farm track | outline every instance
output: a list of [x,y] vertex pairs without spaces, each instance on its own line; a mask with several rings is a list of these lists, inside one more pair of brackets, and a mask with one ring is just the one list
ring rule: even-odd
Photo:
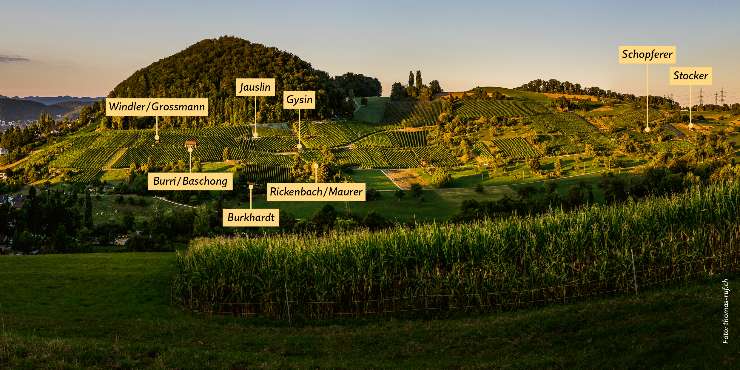
[[128,151],[129,147],[123,147],[119,149],[114,154],[107,162],[102,169],[105,170],[109,170],[113,168],[113,167],[120,159]]

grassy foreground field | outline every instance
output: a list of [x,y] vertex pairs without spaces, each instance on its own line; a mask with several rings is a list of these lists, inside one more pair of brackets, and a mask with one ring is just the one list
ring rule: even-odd
[[[169,283],[175,268],[174,254],[119,254],[50,255],[27,257],[0,257],[0,368],[152,368],[357,367],[466,367],[645,368],[675,367],[694,368],[734,367],[740,360],[732,309],[740,304],[740,294],[730,294],[730,344],[721,345],[722,277],[633,295],[603,298],[587,302],[481,316],[430,320],[369,319],[360,321],[332,321],[297,327],[279,323],[234,318],[193,316],[169,304]],[[735,289],[737,276],[729,276],[731,289]]]

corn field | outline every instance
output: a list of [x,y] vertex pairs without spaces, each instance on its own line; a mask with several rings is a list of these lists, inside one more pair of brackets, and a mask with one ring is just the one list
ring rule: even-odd
[[178,253],[178,272],[173,283],[173,298],[194,311],[266,316],[279,319],[316,318],[410,311],[447,310],[458,308],[479,311],[567,300],[612,292],[632,291],[644,286],[737,270],[740,260],[740,182],[690,190],[678,195],[610,206],[597,205],[571,212],[554,211],[540,216],[520,216],[471,224],[435,224],[377,232],[337,233],[322,237],[301,235],[227,239],[223,238],[194,240],[187,251]]

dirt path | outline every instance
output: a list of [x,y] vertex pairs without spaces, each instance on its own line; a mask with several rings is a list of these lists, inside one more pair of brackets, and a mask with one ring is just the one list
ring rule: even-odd
[[31,152],[27,155],[19,160],[15,162],[7,164],[0,166],[0,170],[7,170],[5,169],[13,168],[19,165],[25,161],[33,155],[33,154],[38,152],[38,150],[36,150]]
[[125,154],[128,149],[127,147],[123,147],[118,150],[107,162],[103,168],[103,170],[108,170],[112,169],[113,165]]
[[407,190],[411,188],[412,184],[418,184],[424,186],[428,185],[424,179],[419,176],[414,169],[388,169],[386,170],[380,170],[384,175],[400,189]]

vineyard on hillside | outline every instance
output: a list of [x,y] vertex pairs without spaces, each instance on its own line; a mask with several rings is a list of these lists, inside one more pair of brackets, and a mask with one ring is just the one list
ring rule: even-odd
[[222,161],[224,157],[224,149],[228,148],[228,159],[235,160],[247,160],[251,152],[269,152],[276,153],[293,151],[297,142],[296,138],[291,136],[261,136],[255,139],[250,139],[247,130],[252,130],[248,126],[236,127],[213,128],[197,130],[168,130],[160,131],[160,144],[154,144],[151,129],[141,134],[136,142],[126,148],[125,154],[112,166],[118,168],[125,168],[135,163],[140,164],[149,162],[150,158],[157,164],[166,164],[188,159],[188,153],[184,145],[184,141],[194,137],[198,142],[198,146],[193,150],[193,157],[201,161],[207,162]]
[[355,143],[356,148],[357,147],[420,147],[428,145],[427,137],[429,132],[424,130],[422,131],[390,131],[382,132],[370,135],[362,139]]
[[493,100],[463,99],[460,107],[456,108],[456,114],[464,118],[476,119],[482,116],[487,118],[498,117],[521,117],[539,114],[547,111],[545,107],[537,103],[514,100]]
[[239,170],[244,173],[246,177],[246,181],[259,184],[263,184],[269,182],[288,182],[292,181],[291,168],[287,166],[282,166],[263,164],[248,164],[243,166],[244,167]]
[[333,148],[348,145],[364,137],[388,128],[388,126],[382,125],[375,125],[362,123],[341,121],[317,121],[313,122],[301,122],[301,141],[308,149]]
[[400,123],[406,127],[418,127],[431,125],[435,123],[443,108],[443,103],[439,101],[426,102],[405,100],[403,101],[390,101],[386,108],[383,122],[390,123]]
[[536,133],[547,138],[543,145],[546,146],[545,154],[570,154],[583,152],[587,142],[598,148],[609,148],[613,146],[608,137],[603,134],[600,130],[580,116],[573,113],[551,113],[532,116],[527,119]]
[[495,138],[492,142],[504,156],[515,159],[520,159],[538,157],[542,154],[525,139],[520,137],[515,137],[511,138]]
[[422,147],[395,148],[393,147],[370,147],[340,150],[335,153],[336,157],[341,164],[359,167],[365,169],[417,168],[426,166],[449,167],[459,165],[459,162],[450,151],[441,146],[424,146]]

